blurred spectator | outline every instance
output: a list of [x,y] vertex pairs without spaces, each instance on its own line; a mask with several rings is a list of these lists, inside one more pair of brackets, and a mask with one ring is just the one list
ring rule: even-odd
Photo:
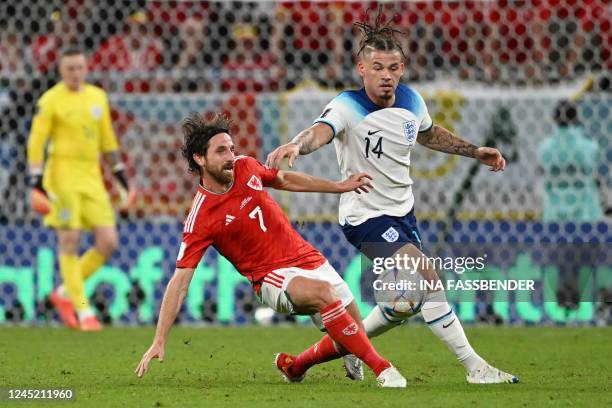
[[34,64],[33,56],[30,48],[26,45],[22,34],[14,30],[13,27],[5,27],[0,28],[0,77],[5,78],[20,76],[31,75]]
[[599,147],[595,141],[587,139],[583,134],[576,105],[568,101],[561,101],[554,110],[554,120],[557,127],[553,135],[542,142],[538,149],[538,160],[544,171],[544,199],[543,220],[547,222],[555,221],[566,222],[593,222],[601,220],[603,216],[595,175],[598,162]]
[[163,44],[153,33],[147,24],[149,20],[147,14],[141,11],[137,11],[130,16],[124,27],[123,32],[112,36],[102,43],[99,49],[92,58],[91,69],[101,71],[142,72],[150,71],[160,67],[163,61]]
[[217,45],[226,51],[220,56],[221,80],[221,90],[232,90],[242,92],[272,90],[278,89],[278,84],[283,76],[278,72],[277,57],[271,51],[270,41],[272,29],[272,19],[276,4],[264,2],[230,2],[217,4],[211,17],[213,21],[222,21],[227,23],[210,30],[211,44]]
[[178,29],[179,36],[177,41],[173,43],[177,45],[176,50],[170,58],[173,63],[172,67],[173,71],[173,88],[175,92],[192,91],[190,92],[208,90],[208,84],[205,72],[207,57],[206,53],[207,45],[204,32],[204,20],[200,17],[188,17],[180,25]]
[[541,83],[545,77],[545,61],[546,51],[550,44],[550,40],[546,35],[546,27],[550,17],[550,6],[546,0],[525,1],[499,0],[490,4],[485,23],[487,27],[483,33],[486,41],[486,51],[483,56],[485,65],[485,79],[490,81]]
[[281,74],[275,69],[273,55],[268,51],[258,47],[259,39],[259,32],[257,27],[252,24],[244,23],[233,25],[231,34],[230,51],[224,61],[221,87],[222,91],[231,91],[246,92],[274,91],[278,90]]
[[574,4],[569,6],[552,8],[549,12],[550,16],[547,29],[549,75],[551,79],[556,80],[571,79],[574,75],[577,61],[579,57],[580,49],[584,47],[585,43],[584,33],[579,30],[579,23],[574,14]]
[[31,47],[31,51],[39,71],[43,73],[54,70],[58,54],[62,49],[72,45],[78,44],[79,38],[76,21],[69,17],[64,15],[61,10],[55,10],[51,12],[47,26],[47,33],[39,35],[32,40]]
[[604,2],[597,0],[584,0],[581,5],[577,13],[580,17],[580,24],[581,28],[586,34],[586,46],[582,48],[581,60],[585,61],[585,70],[602,70],[605,72],[612,70],[612,7]]
[[465,2],[445,2],[446,8],[438,11],[440,24],[443,29],[444,39],[442,46],[442,51],[449,68],[456,72],[457,76],[463,80],[483,78],[483,68],[481,56],[485,48],[485,42],[483,36],[486,27],[484,14],[482,10],[482,3],[471,1]]
[[282,2],[278,3],[276,10],[276,22],[273,28],[271,47],[280,59],[279,64],[287,70],[287,87],[293,87],[303,80],[310,78],[325,83],[337,75],[342,59],[342,31],[341,9],[333,2]]
[[180,44],[180,51],[175,68],[182,69],[192,69],[202,65],[203,62],[201,54],[205,47],[204,30],[204,23],[201,18],[189,17],[179,26]]
[[436,24],[436,17],[437,13],[434,7],[442,7],[443,3],[437,4],[417,2],[415,3],[410,2],[401,4],[400,13],[401,20],[399,25],[407,34],[405,50],[407,58],[407,73],[409,80],[434,80],[438,71],[444,68],[444,60],[442,54],[442,49],[444,34],[439,24]]

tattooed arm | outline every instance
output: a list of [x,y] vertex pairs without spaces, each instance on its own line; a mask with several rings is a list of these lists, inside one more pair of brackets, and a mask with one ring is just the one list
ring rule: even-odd
[[483,164],[490,166],[490,171],[503,171],[505,167],[505,160],[498,149],[487,147],[479,147],[465,140],[458,137],[446,129],[440,126],[435,125],[428,131],[418,134],[417,139],[418,143],[433,150],[451,154],[459,155],[477,159]]
[[277,168],[282,160],[287,156],[289,167],[292,167],[293,163],[298,155],[305,155],[313,152],[330,141],[333,137],[333,130],[328,124],[322,123],[317,123],[299,133],[291,142],[281,146],[276,149],[267,156],[266,166]]
[[433,125],[431,129],[425,132],[418,134],[417,142],[424,146],[434,150],[446,153],[460,155],[473,158],[478,147],[471,143],[458,137],[443,127],[435,125]]

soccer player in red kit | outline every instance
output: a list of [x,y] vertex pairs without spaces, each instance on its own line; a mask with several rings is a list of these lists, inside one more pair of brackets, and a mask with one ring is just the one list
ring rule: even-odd
[[186,294],[195,269],[208,247],[212,246],[233,264],[240,273],[248,278],[262,303],[281,313],[308,314],[316,321],[321,321],[327,333],[320,341],[297,356],[280,353],[276,355],[275,364],[287,381],[298,382],[312,365],[328,361],[352,353],[366,363],[376,375],[378,384],[384,387],[406,387],[406,381],[394,367],[377,353],[364,332],[359,312],[348,286],[323,256],[297,233],[282,210],[263,188],[270,187],[282,190],[339,193],[347,192],[368,193],[370,177],[364,173],[353,175],[341,182],[334,182],[299,173],[267,168],[251,157],[236,156],[230,133],[231,122],[222,114],[216,114],[208,121],[198,114],[192,114],[183,124],[184,141],[183,154],[189,164],[190,171],[199,174],[201,182],[184,225],[182,241],[177,259],[175,272],[165,291],[153,344],[144,355],[135,372],[140,378],[146,373],[153,357],[163,361],[166,339]]

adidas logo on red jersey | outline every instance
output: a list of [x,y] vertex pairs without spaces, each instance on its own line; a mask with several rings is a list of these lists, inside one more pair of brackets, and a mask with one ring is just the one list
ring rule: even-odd
[[225,222],[225,226],[229,225],[236,217],[228,214],[226,216]]

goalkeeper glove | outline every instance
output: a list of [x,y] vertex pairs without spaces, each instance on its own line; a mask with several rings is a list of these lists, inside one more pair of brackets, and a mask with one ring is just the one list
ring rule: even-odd
[[43,186],[43,179],[42,170],[37,170],[31,172],[29,183],[31,188],[30,203],[32,209],[37,213],[41,215],[47,215],[51,210],[51,202],[48,195]]
[[120,211],[125,212],[134,204],[136,197],[135,192],[129,188],[129,186],[123,165],[124,164],[118,163],[113,169],[113,174],[118,182],[118,189],[120,200]]

